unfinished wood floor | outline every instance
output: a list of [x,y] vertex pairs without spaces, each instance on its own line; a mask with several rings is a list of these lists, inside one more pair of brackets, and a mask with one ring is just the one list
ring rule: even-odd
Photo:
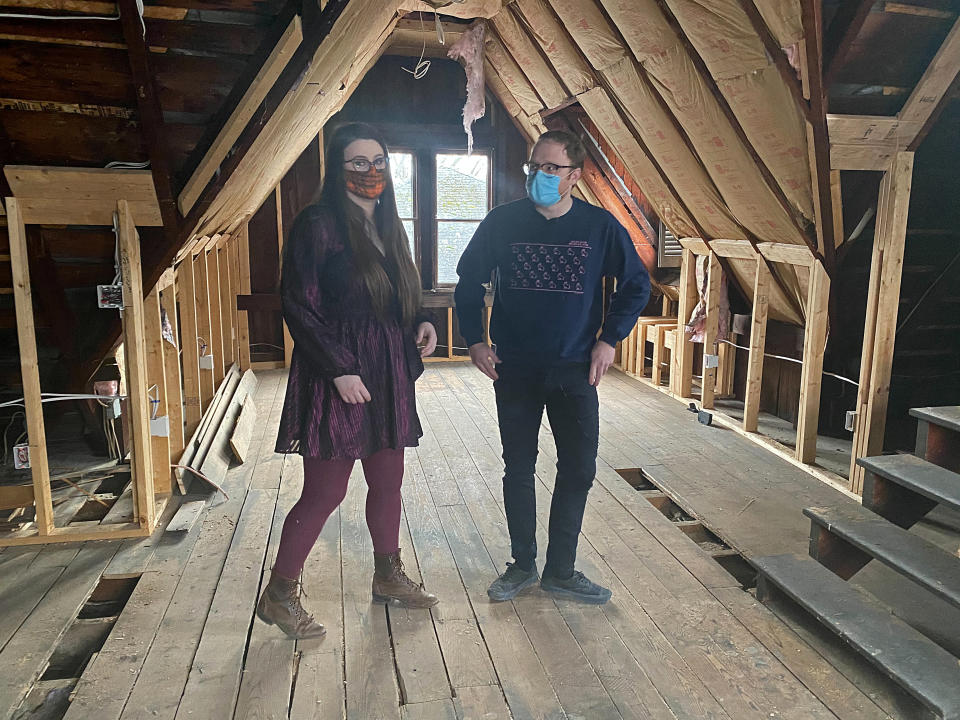
[[[510,557],[500,487],[502,468],[492,386],[470,366],[434,364],[418,384],[424,435],[420,448],[408,454],[401,542],[408,571],[442,597],[434,611],[407,611],[370,604],[372,552],[364,521],[364,482],[356,476],[344,503],[327,525],[304,571],[305,602],[329,631],[322,641],[295,642],[253,618],[255,601],[275,553],[284,512],[296,501],[302,480],[301,461],[272,453],[285,384],[283,372],[263,373],[257,399],[262,417],[258,453],[227,476],[228,500],[216,500],[185,538],[159,535],[146,541],[0,552],[0,714],[7,718],[43,669],[50,651],[99,577],[143,574],[105,644],[83,672],[65,716],[68,720],[282,718],[413,719],[607,718],[757,720],[890,717],[746,591],[613,470],[643,465],[664,441],[677,452],[691,439],[681,423],[664,436],[660,428],[677,403],[637,384],[643,403],[630,400],[623,375],[602,383],[602,443],[597,484],[589,497],[578,567],[613,589],[613,601],[601,608],[556,601],[531,588],[512,603],[490,604],[484,591]],[[547,519],[555,449],[549,432],[542,433],[539,465],[541,534]]]

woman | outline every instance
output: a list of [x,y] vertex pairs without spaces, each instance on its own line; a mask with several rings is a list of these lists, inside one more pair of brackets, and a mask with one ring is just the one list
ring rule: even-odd
[[326,151],[326,174],[318,203],[305,208],[293,225],[283,261],[281,290],[283,315],[295,343],[276,451],[303,455],[304,477],[302,496],[286,517],[272,576],[258,603],[257,616],[297,639],[323,636],[325,630],[301,606],[297,578],[327,518],[342,503],[355,460],[361,460],[367,485],[366,518],[374,548],[373,600],[418,608],[433,607],[439,600],[407,577],[400,560],[399,537],[404,448],[416,446],[422,433],[415,405],[415,381],[423,371],[422,358],[435,351],[436,330],[421,314],[420,276],[409,252],[406,233],[398,216],[387,150],[372,127],[353,123],[335,131]]

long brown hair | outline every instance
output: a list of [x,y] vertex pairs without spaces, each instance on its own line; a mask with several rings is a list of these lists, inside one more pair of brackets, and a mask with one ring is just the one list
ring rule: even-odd
[[421,304],[421,286],[419,273],[410,253],[407,235],[398,214],[394,188],[388,164],[385,188],[374,210],[374,221],[388,259],[397,268],[396,287],[392,284],[379,259],[379,252],[366,230],[363,210],[347,197],[344,172],[345,168],[344,151],[355,140],[373,140],[380,145],[389,162],[388,148],[380,135],[372,126],[361,123],[353,123],[337,128],[329,139],[325,154],[325,175],[318,201],[334,214],[339,230],[348,241],[353,257],[353,268],[370,292],[375,310],[380,317],[386,316],[395,289],[399,302],[402,320],[405,325],[412,325]]

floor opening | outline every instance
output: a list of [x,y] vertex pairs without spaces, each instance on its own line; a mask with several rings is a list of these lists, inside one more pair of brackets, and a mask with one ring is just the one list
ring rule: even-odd
[[118,616],[132,594],[140,576],[130,577],[102,578],[80,611],[78,619],[114,618]]
[[757,573],[746,559],[736,550],[723,541],[720,537],[701,521],[694,517],[657,486],[652,477],[640,468],[616,470],[620,475],[678,528],[736,579],[745,591],[755,587]]
[[74,620],[54,647],[46,668],[19,707],[11,720],[60,720],[68,711],[73,690],[90,661],[103,647],[119,616],[137,584],[139,576],[120,578],[101,578]]

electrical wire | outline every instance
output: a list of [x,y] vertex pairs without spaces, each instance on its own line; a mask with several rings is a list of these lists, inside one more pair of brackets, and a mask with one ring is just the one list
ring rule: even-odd
[[66,16],[50,15],[42,15],[0,12],[0,18],[28,19],[45,20],[87,21],[116,21],[121,19],[119,13],[115,16],[103,16],[81,15]]
[[[421,32],[424,33],[421,55],[417,64],[413,69],[402,67],[401,69],[410,74],[417,80],[423,79],[427,74],[431,65],[431,61],[425,59],[426,33],[422,13],[420,13]],[[439,27],[439,18],[437,21]]]
[[[822,374],[829,376],[850,384],[859,388],[859,383],[848,378],[826,371],[822,371]],[[785,356],[777,355],[768,353],[764,353],[764,357],[767,357],[792,362],[798,364],[803,364],[802,360]],[[738,345],[728,340],[718,341],[724,343],[739,349],[745,350],[749,352],[751,348]]]

